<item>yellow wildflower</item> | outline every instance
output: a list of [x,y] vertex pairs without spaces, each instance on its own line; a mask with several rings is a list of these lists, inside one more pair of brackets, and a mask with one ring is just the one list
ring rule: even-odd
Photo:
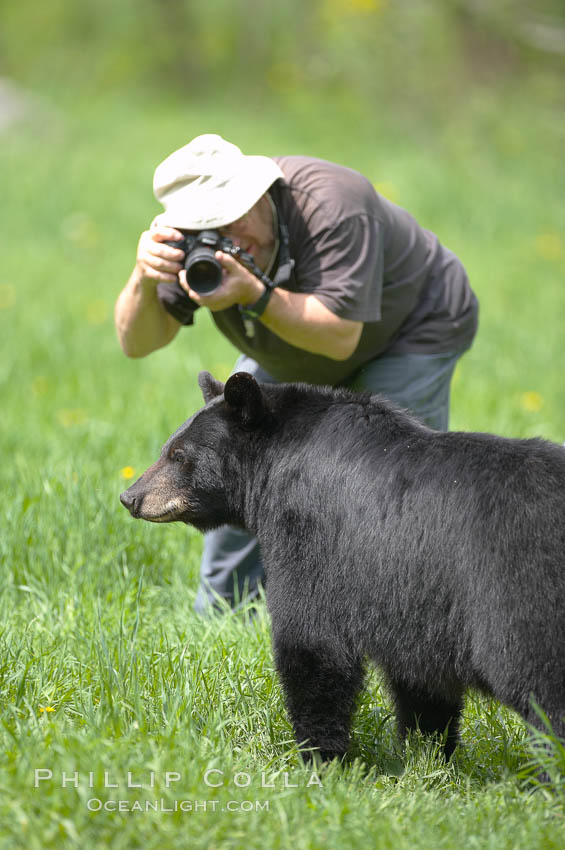
[[0,287],[0,310],[6,310],[11,308],[16,303],[16,288],[11,284],[2,284]]
[[327,15],[334,19],[343,18],[348,15],[369,15],[382,12],[386,4],[384,0],[325,0],[324,9]]
[[76,425],[83,425],[87,420],[87,416],[84,410],[80,409],[62,409],[57,412],[57,417],[61,425],[65,427],[70,427]]
[[398,192],[395,186],[390,182],[385,181],[383,182],[378,182],[373,185],[378,193],[394,203],[397,201],[398,196]]
[[557,261],[563,256],[563,241],[560,234],[556,231],[548,231],[538,235],[535,240],[535,245],[536,251],[544,260],[551,261]]
[[124,480],[128,480],[134,477],[135,473],[135,469],[130,466],[125,466],[120,470],[120,475]]
[[520,398],[520,404],[523,409],[529,412],[538,412],[542,407],[544,402],[542,397],[537,391],[529,391],[522,394]]

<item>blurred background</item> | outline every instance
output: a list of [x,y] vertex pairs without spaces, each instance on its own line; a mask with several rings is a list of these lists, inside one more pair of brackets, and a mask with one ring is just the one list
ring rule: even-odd
[[196,3],[185,0],[50,0],[3,0],[0,6],[0,319],[2,327],[0,378],[6,403],[2,440],[14,458],[68,454],[68,445],[91,452],[112,469],[141,465],[198,402],[195,375],[203,366],[225,377],[236,355],[203,315],[170,346],[142,361],[128,361],[117,347],[112,320],[113,302],[132,269],[139,235],[159,209],[152,195],[152,175],[157,162],[201,132],[219,132],[251,154],[303,153],[334,160],[364,172],[384,195],[407,209],[463,259],[482,304],[478,339],[455,375],[452,427],[565,440],[565,394],[562,363],[565,304],[565,0],[326,0],[269,2],[220,0]]
[[220,94],[242,99],[243,107],[253,110],[265,102],[292,102],[298,97],[328,96],[337,104],[341,98],[372,109],[388,106],[413,119],[460,104],[461,90],[517,82],[533,75],[542,89],[559,89],[559,80],[550,81],[550,71],[562,70],[565,51],[565,5],[562,0],[417,0],[316,0],[306,5],[296,0],[274,3],[251,0],[211,0],[203,5],[183,0],[85,0],[74,4],[67,0],[3,2],[1,42],[3,74],[32,87],[52,88],[62,86],[97,94],[135,89],[159,95],[164,91],[181,99]]

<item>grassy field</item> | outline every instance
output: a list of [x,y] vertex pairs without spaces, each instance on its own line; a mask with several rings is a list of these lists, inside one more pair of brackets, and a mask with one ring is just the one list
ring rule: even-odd
[[[133,264],[137,238],[157,210],[150,191],[153,167],[169,152],[200,132],[220,132],[252,153],[302,152],[334,159],[364,172],[393,200],[408,208],[464,260],[482,304],[480,335],[458,369],[454,383],[452,427],[565,441],[565,390],[563,368],[565,178],[562,163],[565,135],[562,119],[533,87],[528,100],[513,92],[468,91],[466,103],[432,126],[385,115],[369,118],[360,108],[296,102],[285,111],[246,104],[246,110],[105,97],[103,101],[64,97],[38,101],[26,120],[0,134],[1,235],[0,310],[2,356],[0,360],[3,518],[0,545],[3,575],[0,600],[0,847],[13,848],[295,848],[561,848],[565,845],[564,788],[556,772],[553,787],[539,790],[526,781],[533,747],[520,720],[499,705],[470,694],[466,707],[462,747],[448,767],[437,760],[433,745],[414,737],[404,750],[396,740],[388,699],[374,673],[360,703],[350,764],[325,768],[314,777],[300,763],[274,674],[267,615],[200,620],[192,611],[202,539],[191,529],[134,523],[118,503],[118,493],[153,460],[166,436],[201,404],[195,376],[202,367],[224,379],[236,354],[203,316],[171,346],[143,361],[127,361],[117,346],[112,321],[113,303]],[[557,742],[545,760],[551,773],[565,759]]]

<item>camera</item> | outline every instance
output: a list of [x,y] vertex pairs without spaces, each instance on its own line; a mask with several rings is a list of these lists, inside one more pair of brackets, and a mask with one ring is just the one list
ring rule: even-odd
[[218,288],[222,280],[222,266],[215,257],[215,252],[219,250],[234,255],[239,252],[229,238],[223,237],[217,230],[205,230],[192,233],[187,233],[182,240],[167,241],[166,244],[185,251],[184,266],[189,286],[196,292],[202,295],[208,295]]

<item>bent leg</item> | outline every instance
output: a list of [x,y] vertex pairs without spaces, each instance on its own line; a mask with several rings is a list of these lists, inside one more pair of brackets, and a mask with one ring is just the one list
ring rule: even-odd
[[234,607],[256,598],[264,578],[264,573],[257,540],[246,532],[226,525],[205,534],[200,576],[201,580],[195,603],[195,610],[202,614],[221,607],[218,603],[220,599],[225,600],[230,606]]
[[[222,599],[235,608],[257,597],[260,585],[264,582],[264,572],[257,541],[253,536],[242,530],[226,525],[204,535],[204,547],[201,565],[200,582],[195,603],[195,610],[201,614],[209,612],[219,608],[218,599]],[[239,371],[246,371],[254,375],[258,380],[272,383],[276,381],[252,359],[243,355],[237,360],[232,373]]]

